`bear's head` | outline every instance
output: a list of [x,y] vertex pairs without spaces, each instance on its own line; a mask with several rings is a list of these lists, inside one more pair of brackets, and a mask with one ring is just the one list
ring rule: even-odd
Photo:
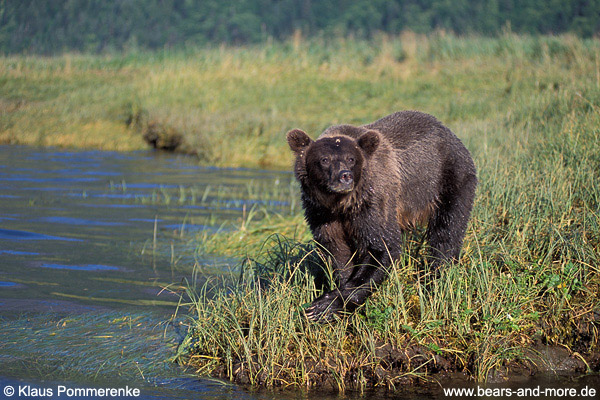
[[332,134],[313,141],[303,130],[295,129],[287,133],[287,140],[291,149],[296,155],[296,176],[304,186],[308,185],[324,194],[346,194],[352,192],[357,186],[361,180],[364,165],[373,154],[381,141],[379,132],[362,128],[351,127],[357,130],[351,136],[347,134]]

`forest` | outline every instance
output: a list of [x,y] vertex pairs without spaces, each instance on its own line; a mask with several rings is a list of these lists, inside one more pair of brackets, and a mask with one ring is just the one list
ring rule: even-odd
[[581,37],[591,37],[600,33],[600,0],[327,0],[321,1],[305,0],[57,0],[0,0],[0,53],[59,54],[65,52],[95,53],[203,46],[210,44],[229,44],[238,45],[285,39],[296,33],[306,36],[369,38],[381,32],[394,35],[404,31],[427,33],[434,31],[444,31],[459,35],[475,34],[493,36],[509,31],[520,34],[552,34],[572,33]]

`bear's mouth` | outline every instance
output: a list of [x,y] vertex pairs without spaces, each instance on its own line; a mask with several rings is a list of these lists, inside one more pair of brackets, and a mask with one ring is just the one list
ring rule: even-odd
[[330,192],[334,193],[335,194],[345,194],[350,193],[354,189],[354,185],[353,182],[346,183],[340,182],[335,182],[331,184],[330,184],[328,188]]

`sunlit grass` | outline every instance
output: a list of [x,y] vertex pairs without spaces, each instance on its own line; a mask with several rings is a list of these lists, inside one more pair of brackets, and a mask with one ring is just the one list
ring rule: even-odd
[[[481,50],[466,46],[467,41],[442,37],[429,40],[444,46],[427,61],[416,56],[412,62],[426,69],[414,73],[397,92],[398,99],[405,97],[416,107],[436,114],[466,142],[477,164],[480,183],[460,262],[445,269],[438,279],[419,271],[420,256],[411,250],[391,268],[389,279],[358,313],[333,325],[310,325],[303,316],[302,307],[320,293],[312,275],[303,272],[307,265],[327,265],[312,255],[304,256],[314,250],[300,209],[290,215],[271,215],[266,218],[247,218],[233,231],[198,236],[198,251],[233,255],[244,259],[243,280],[226,290],[192,296],[193,319],[187,342],[180,348],[182,359],[197,368],[200,374],[214,374],[255,385],[346,388],[379,385],[394,387],[415,378],[425,378],[442,369],[462,371],[479,381],[519,365],[533,370],[544,367],[532,348],[544,344],[569,349],[582,363],[582,371],[597,367],[593,360],[599,349],[600,315],[600,251],[600,63],[574,38],[531,39],[508,37],[488,42],[480,41]],[[343,109],[364,109],[369,101],[348,102]],[[339,66],[339,81],[353,73]],[[375,84],[381,78],[376,75],[363,78]]]
[[311,272],[326,264],[316,255],[314,247],[274,236],[260,251],[260,259],[246,261],[239,277],[234,276],[224,288],[216,289],[209,283],[200,288],[188,288],[193,315],[188,336],[179,349],[180,361],[192,366],[201,375],[215,375],[257,386],[284,386],[331,388],[338,390],[376,386],[394,387],[417,378],[426,379],[441,370],[463,371],[477,380],[483,380],[516,364],[533,368],[530,347],[538,343],[567,346],[585,357],[597,350],[597,335],[588,338],[580,326],[593,330],[598,306],[598,271],[580,263],[550,263],[537,268],[523,268],[517,264],[501,265],[477,254],[465,255],[460,264],[449,267],[435,280],[419,271],[415,259],[407,257],[391,266],[388,280],[359,312],[334,324],[319,325],[309,322],[303,315],[303,307],[321,292]]
[[1,119],[0,142],[125,150],[144,148],[142,135],[152,123],[167,135],[181,135],[186,143],[182,150],[198,154],[203,163],[215,165],[289,167],[291,158],[283,138],[287,130],[299,126],[314,136],[328,126],[338,123],[367,123],[397,110],[418,109],[435,115],[448,125],[473,148],[490,145],[489,140],[508,139],[516,145],[543,120],[526,121],[534,109],[543,112],[545,103],[562,109],[573,103],[598,108],[599,64],[600,45],[596,39],[584,40],[572,36],[532,37],[508,34],[496,39],[437,34],[429,37],[405,33],[397,37],[381,36],[368,41],[340,39],[310,39],[237,48],[227,47],[103,56],[67,55],[49,58],[22,56],[3,57],[0,66],[0,99]]

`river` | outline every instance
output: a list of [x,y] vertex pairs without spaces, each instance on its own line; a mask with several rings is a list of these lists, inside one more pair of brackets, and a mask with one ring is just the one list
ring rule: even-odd
[[[35,389],[53,389],[56,396],[58,384],[67,387],[134,387],[140,389],[144,398],[252,398],[257,397],[227,382],[198,378],[171,362],[174,348],[184,333],[183,316],[172,319],[179,297],[163,288],[181,284],[182,280],[203,279],[209,274],[221,274],[235,266],[235,261],[214,256],[202,258],[197,255],[193,238],[197,232],[223,229],[243,216],[244,210],[257,205],[274,209],[287,207],[286,202],[274,200],[260,201],[251,199],[251,185],[260,188],[270,185],[288,185],[292,175],[278,172],[198,167],[193,159],[144,152],[126,153],[90,151],[64,151],[0,145],[0,385]],[[203,274],[193,273],[195,268]]]

